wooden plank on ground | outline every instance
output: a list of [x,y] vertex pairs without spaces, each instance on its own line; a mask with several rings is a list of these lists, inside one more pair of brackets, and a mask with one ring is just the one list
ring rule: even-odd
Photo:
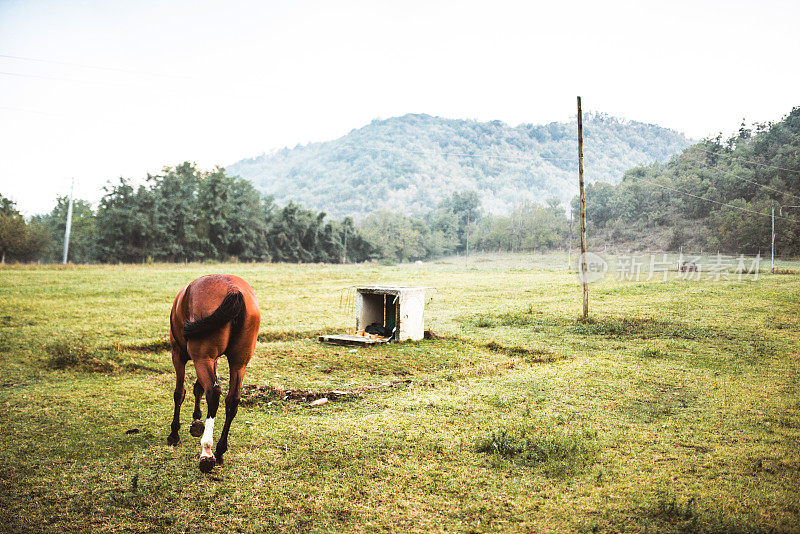
[[339,345],[351,345],[368,346],[390,342],[390,338],[367,338],[362,336],[348,335],[342,335],[325,335],[319,336],[319,341]]

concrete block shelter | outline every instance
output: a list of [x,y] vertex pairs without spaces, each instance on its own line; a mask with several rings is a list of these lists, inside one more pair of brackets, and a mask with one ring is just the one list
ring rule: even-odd
[[369,345],[393,341],[420,340],[424,338],[424,322],[425,288],[389,285],[356,286],[355,311],[356,332],[364,331],[368,326],[376,323],[392,331],[391,336],[374,338],[357,335],[330,335],[320,336],[320,341],[341,344],[350,344]]

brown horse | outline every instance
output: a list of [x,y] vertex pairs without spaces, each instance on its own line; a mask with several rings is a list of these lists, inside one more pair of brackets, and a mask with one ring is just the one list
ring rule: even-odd
[[[185,365],[190,358],[193,362],[198,377],[194,385],[195,404],[190,434],[196,438],[202,435],[199,469],[204,472],[210,472],[216,463],[223,464],[223,454],[228,450],[228,435],[231,423],[237,412],[245,370],[254,352],[260,321],[260,313],[255,295],[249,284],[239,277],[230,275],[208,275],[194,280],[179,292],[174,302],[170,317],[170,335],[172,358],[176,373],[176,386],[174,392],[174,415],[167,444],[179,445],[180,408],[185,396]],[[230,371],[229,391],[225,401],[225,422],[215,453],[211,452],[213,441],[213,426],[221,394],[217,371],[217,360],[223,354],[227,355]],[[207,400],[207,418],[204,424],[201,418],[200,401],[204,392]]]

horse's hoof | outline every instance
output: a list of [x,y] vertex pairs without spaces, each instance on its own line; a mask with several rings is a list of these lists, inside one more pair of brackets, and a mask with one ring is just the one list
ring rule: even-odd
[[167,438],[167,444],[170,446],[176,446],[180,444],[180,439],[178,435],[169,435]]
[[194,420],[190,427],[190,432],[191,436],[196,437],[200,437],[203,435],[205,428],[204,422],[201,420]]
[[207,473],[211,472],[216,464],[215,456],[205,456],[200,458],[199,466],[200,472]]
[[216,459],[216,464],[221,466],[222,464],[223,466],[223,458],[222,456],[218,456]]

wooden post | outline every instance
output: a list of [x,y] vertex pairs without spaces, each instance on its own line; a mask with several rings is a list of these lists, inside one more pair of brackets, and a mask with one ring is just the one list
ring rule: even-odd
[[581,98],[579,95],[577,98],[578,150],[580,201],[581,233],[581,263],[580,268],[583,290],[582,310],[584,319],[588,319],[588,292],[587,269],[586,259],[587,245],[586,211],[584,177],[583,154],[583,134],[582,119]]
[[65,236],[63,252],[63,259],[62,263],[67,265],[68,261],[68,257],[69,245],[71,229],[73,206],[74,178],[72,178],[72,182],[71,186],[66,223],[65,232]]

